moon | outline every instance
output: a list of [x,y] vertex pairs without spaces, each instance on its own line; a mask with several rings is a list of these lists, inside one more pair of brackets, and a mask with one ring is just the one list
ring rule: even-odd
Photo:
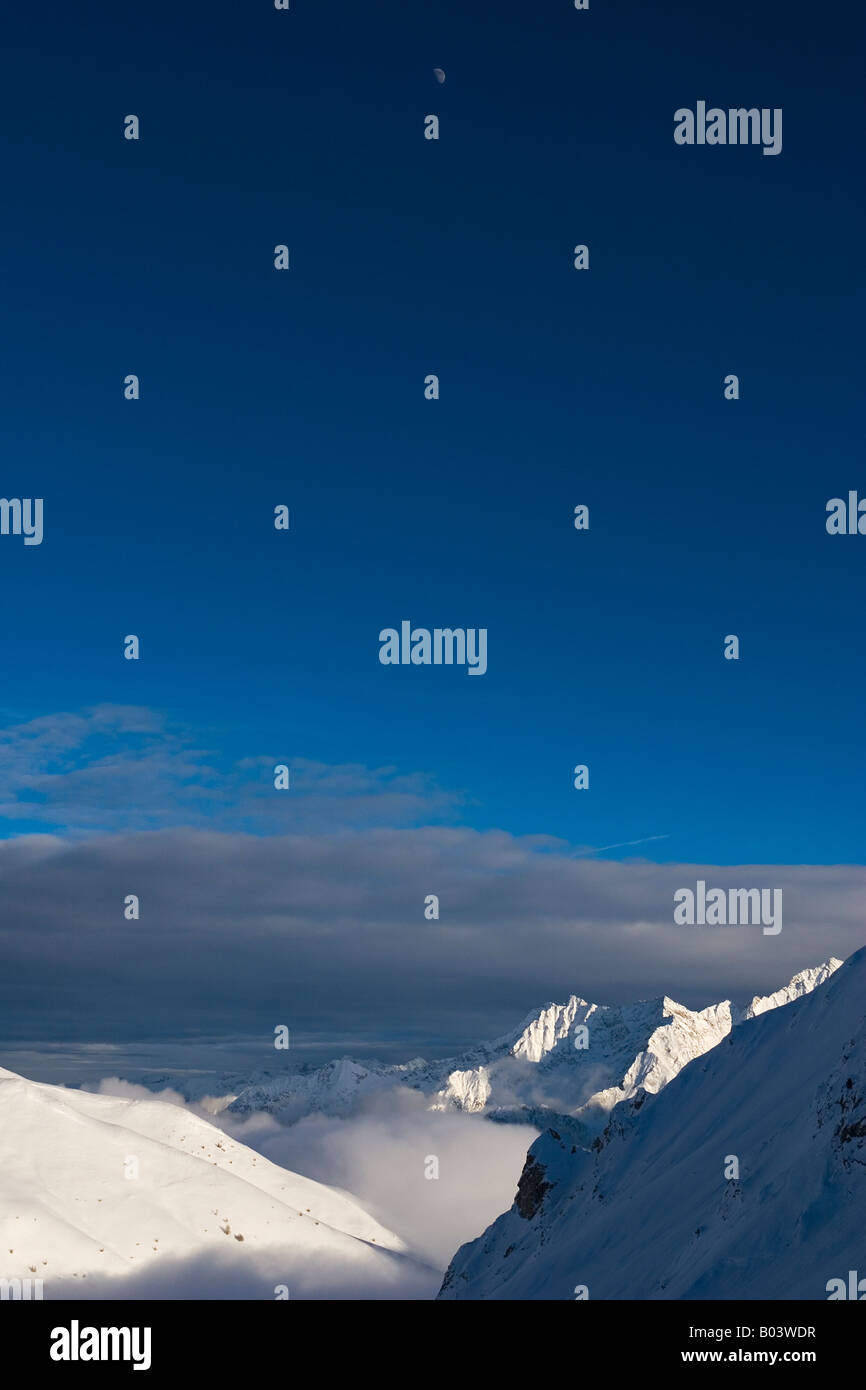
[[443,84],[446,79],[446,75],[443,69],[438,67],[434,69],[434,74],[439,84]]

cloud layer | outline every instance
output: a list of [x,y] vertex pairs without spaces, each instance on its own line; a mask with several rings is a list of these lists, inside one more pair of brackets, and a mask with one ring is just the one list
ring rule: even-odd
[[[225,768],[150,710],[103,707],[29,722],[0,732],[0,815],[47,828],[0,842],[0,953],[0,1037],[13,1041],[120,1043],[181,1038],[176,1067],[196,1039],[244,1035],[246,1068],[348,1052],[385,1055],[447,1052],[510,1028],[534,1006],[575,992],[598,1002],[618,1002],[667,993],[692,1006],[777,988],[797,970],[863,945],[866,870],[856,866],[724,866],[601,860],[561,840],[441,823],[456,818],[460,798],[395,769],[292,763],[292,791],[274,791],[271,756],[251,757]],[[770,938],[757,927],[685,927],[673,923],[674,893],[702,878],[712,887],[782,888],[784,930]],[[290,1028],[293,1052],[275,1054],[272,1038],[278,1024]],[[124,899],[134,893],[140,900],[140,920],[124,919]],[[424,918],[427,896],[439,897],[439,920]]]
[[[0,844],[2,893],[0,1005],[6,1039],[64,1038],[94,1041],[243,1033],[262,1037],[261,1066],[274,1065],[273,1033],[279,1023],[290,1028],[294,1047],[311,1037],[365,1039],[374,1052],[400,1036],[416,1052],[435,1043],[460,1046],[513,1025],[534,1005],[575,992],[602,1003],[667,993],[690,1005],[775,988],[797,970],[834,954],[844,957],[863,944],[866,871],[859,867],[707,866],[596,861],[574,856],[561,844],[461,828],[427,827],[265,837],[182,829],[68,841],[31,835]],[[701,877],[717,887],[767,885],[784,890],[784,927],[777,937],[764,936],[758,927],[684,927],[673,923],[673,892]],[[140,897],[141,920],[125,921],[122,903],[131,892]],[[423,902],[429,893],[440,896],[440,920],[426,921]]]

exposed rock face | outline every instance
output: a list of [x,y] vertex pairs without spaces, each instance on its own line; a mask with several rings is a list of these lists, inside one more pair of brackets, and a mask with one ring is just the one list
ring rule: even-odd
[[866,1056],[858,1050],[856,1038],[852,1038],[846,1045],[838,1067],[819,1092],[816,1108],[819,1128],[831,1128],[834,1164],[847,1172],[855,1168],[866,1169]]
[[515,1207],[521,1217],[528,1220],[535,1216],[546,1194],[553,1185],[545,1180],[545,1169],[530,1152],[518,1183]]

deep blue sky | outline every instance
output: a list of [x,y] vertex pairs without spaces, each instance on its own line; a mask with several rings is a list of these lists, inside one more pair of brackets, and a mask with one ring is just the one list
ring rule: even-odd
[[[557,2],[293,0],[289,14],[246,3],[43,4],[6,15],[1,56],[3,495],[45,497],[45,543],[35,548],[2,536],[3,724],[103,703],[147,705],[182,721],[227,763],[279,749],[292,758],[423,771],[468,797],[464,821],[596,846],[664,834],[632,855],[712,862],[862,862],[864,762],[863,537],[830,539],[824,529],[826,499],[866,485],[862,440],[863,205],[860,7],[754,0],[708,5],[595,0],[587,14]],[[377,633],[406,617],[419,625],[488,628],[489,672],[381,667]],[[784,108],[784,152],[676,147],[672,113],[696,103]],[[140,634],[142,661],[122,660],[121,638]],[[572,790],[574,763],[591,765],[591,791]],[[272,508],[291,506],[291,533],[273,532]],[[142,401],[123,401],[123,376],[140,374]],[[590,273],[571,268],[575,243],[590,244]],[[721,659],[727,632],[741,636],[740,663]],[[572,530],[576,503],[591,505],[591,531]],[[441,115],[439,144],[422,139],[426,113]],[[273,270],[273,246],[290,245],[292,270]],[[426,373],[440,374],[442,400],[423,400]],[[125,114],[140,115],[140,142],[122,139]],[[726,373],[740,375],[741,400],[722,399]],[[42,827],[9,820],[7,834]]]

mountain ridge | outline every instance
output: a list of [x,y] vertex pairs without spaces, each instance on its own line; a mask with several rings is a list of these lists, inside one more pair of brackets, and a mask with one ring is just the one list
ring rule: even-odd
[[[527,1013],[518,1025],[492,1041],[479,1043],[454,1057],[428,1062],[419,1057],[401,1064],[364,1063],[348,1057],[279,1077],[266,1074],[234,1079],[223,1096],[209,1098],[216,1114],[223,1109],[240,1116],[266,1111],[288,1122],[311,1113],[339,1114],[348,1112],[363,1098],[402,1086],[423,1093],[432,1110],[468,1112],[501,1121],[543,1122],[545,1116],[557,1115],[587,1142],[603,1126],[612,1107],[641,1091],[657,1092],[687,1063],[716,1045],[735,1027],[770,1009],[782,1007],[824,982],[842,963],[834,956],[820,965],[797,972],[787,984],[769,996],[755,996],[748,1004],[736,1005],[727,1000],[692,1011],[667,996],[620,1006],[591,1003],[574,993],[563,1003],[549,1002]],[[169,1084],[187,1099],[207,1104],[206,1083],[168,1076],[145,1083],[153,1087]]]
[[530,1148],[512,1208],[454,1255],[438,1297],[445,1299],[624,1299],[825,1298],[827,1284],[856,1263],[855,1238],[866,1190],[866,951],[864,947],[813,989],[796,991],[788,1006],[760,1008],[718,1046],[691,1061],[657,1095],[643,1091],[616,1108],[588,1151],[550,1126]]

